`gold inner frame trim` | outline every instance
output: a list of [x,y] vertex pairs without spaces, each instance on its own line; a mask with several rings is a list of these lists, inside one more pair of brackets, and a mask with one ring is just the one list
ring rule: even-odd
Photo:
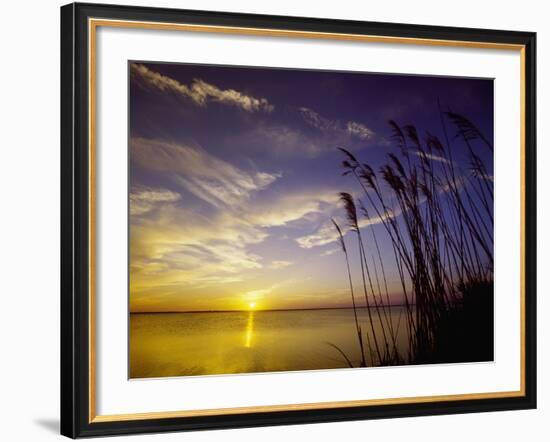
[[[433,402],[509,398],[525,396],[525,225],[525,126],[526,88],[525,81],[525,46],[520,44],[507,44],[499,43],[368,35],[238,27],[100,19],[90,18],[88,21],[89,51],[88,55],[89,133],[89,276],[89,408],[88,419],[90,423],[223,415],[300,410],[318,410],[332,408],[360,407],[382,405],[411,404]],[[275,405],[138,413],[103,415],[96,415],[96,286],[95,282],[96,268],[96,74],[96,31],[99,26],[106,27],[178,31],[256,36],[317,39],[377,43],[451,47],[518,51],[520,55],[520,205],[521,213],[520,230],[520,389],[516,391],[507,391],[412,397]]]

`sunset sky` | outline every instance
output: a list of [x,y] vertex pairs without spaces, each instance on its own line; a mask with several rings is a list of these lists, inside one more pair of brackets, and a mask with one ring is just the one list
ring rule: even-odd
[[[337,193],[344,191],[360,196],[358,187],[350,178],[342,176],[342,153],[336,149],[342,146],[378,169],[388,152],[395,152],[387,120],[392,119],[401,124],[415,124],[422,136],[428,131],[443,137],[438,105],[466,115],[492,140],[493,132],[493,80],[488,80],[330,72],[149,63],[129,63],[130,98],[130,311],[173,311],[306,308],[349,306],[350,300],[345,262],[330,217],[345,225],[342,207]],[[401,297],[389,242],[380,223],[367,226],[378,234],[393,302],[400,303]],[[345,237],[353,262],[357,262],[355,239],[349,232]]]

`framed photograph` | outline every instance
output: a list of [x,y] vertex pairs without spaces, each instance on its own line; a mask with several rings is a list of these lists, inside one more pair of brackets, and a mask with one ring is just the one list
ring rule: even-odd
[[87,4],[71,4],[61,8],[61,433],[70,437],[241,427],[536,408],[535,33]]

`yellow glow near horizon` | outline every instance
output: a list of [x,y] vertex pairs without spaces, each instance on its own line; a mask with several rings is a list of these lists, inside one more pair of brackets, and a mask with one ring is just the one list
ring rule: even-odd
[[257,304],[255,303],[257,302],[250,302],[249,301],[248,306],[250,310],[254,310],[255,309]]

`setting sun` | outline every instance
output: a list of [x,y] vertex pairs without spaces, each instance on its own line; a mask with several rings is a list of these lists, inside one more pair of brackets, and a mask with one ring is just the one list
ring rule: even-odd
[[250,310],[254,310],[256,306],[256,302],[250,302],[249,301],[248,306]]

